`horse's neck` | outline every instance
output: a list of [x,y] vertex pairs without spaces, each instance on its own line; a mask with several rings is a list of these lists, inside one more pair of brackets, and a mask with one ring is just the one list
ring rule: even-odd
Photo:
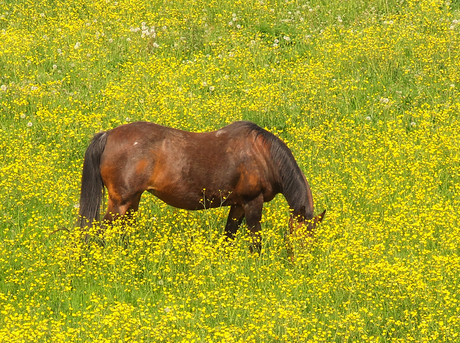
[[311,219],[313,216],[313,200],[311,191],[308,183],[305,177],[301,171],[301,177],[293,178],[290,185],[289,189],[284,189],[283,193],[292,211],[294,216],[302,215],[307,219]]

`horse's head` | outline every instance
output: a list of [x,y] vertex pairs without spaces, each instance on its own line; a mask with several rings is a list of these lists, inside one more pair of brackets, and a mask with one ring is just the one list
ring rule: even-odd
[[322,213],[316,216],[311,219],[306,219],[305,215],[301,214],[292,214],[290,218],[289,224],[290,230],[290,234],[295,234],[303,229],[305,230],[307,236],[309,237],[313,236],[313,234],[316,228],[317,224],[321,222],[325,215],[326,211],[325,209]]
[[322,213],[311,219],[306,219],[305,215],[299,214],[292,214],[290,218],[289,224],[290,232],[290,237],[286,239],[286,244],[288,255],[291,261],[295,261],[294,251],[293,246],[293,241],[297,241],[300,246],[304,247],[313,236],[316,228],[317,224],[321,222],[325,215],[326,211],[325,209]]

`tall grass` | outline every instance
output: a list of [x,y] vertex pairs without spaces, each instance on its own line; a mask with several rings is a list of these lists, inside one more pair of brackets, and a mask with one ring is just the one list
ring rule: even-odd
[[[272,342],[295,341],[322,342],[457,342],[460,329],[459,296],[459,160],[460,15],[458,2],[432,1],[140,1],[0,1],[0,342],[78,341],[215,342]],[[82,157],[93,134],[131,121],[146,120],[190,131],[208,131],[241,119],[256,122],[285,140],[312,186],[317,211],[327,208],[326,219],[307,248],[295,245],[296,262],[289,262],[284,242],[289,212],[281,195],[265,206],[263,220],[263,253],[259,256],[250,254],[246,230],[243,226],[231,248],[221,243],[228,208],[194,212],[177,210],[145,194],[137,218],[123,228],[118,225],[107,229],[104,248],[95,242],[84,244],[76,228]]]

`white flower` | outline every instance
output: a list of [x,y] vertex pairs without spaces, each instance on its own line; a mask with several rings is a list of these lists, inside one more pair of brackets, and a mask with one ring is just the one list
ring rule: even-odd
[[23,112],[20,116],[21,119],[25,119],[26,117],[26,116]]
[[151,45],[155,48],[159,48],[159,44],[158,44],[155,42]]
[[55,70],[58,68],[56,64],[55,63],[52,67],[54,71]]
[[209,89],[211,92],[215,90],[215,87],[214,86],[210,86]]
[[415,122],[411,122],[410,124],[413,128],[414,126],[415,128],[416,124]]
[[292,39],[288,36],[284,36],[283,39],[287,41],[290,41]]
[[74,49],[79,49],[81,45],[81,43],[80,42],[76,42],[75,46],[74,44]]
[[3,85],[0,87],[1,91],[6,91],[7,90],[7,86],[5,85]]
[[27,125],[27,127],[32,127],[33,123],[32,122],[28,122]]
[[371,117],[369,116],[368,115],[365,119],[368,121],[371,121]]

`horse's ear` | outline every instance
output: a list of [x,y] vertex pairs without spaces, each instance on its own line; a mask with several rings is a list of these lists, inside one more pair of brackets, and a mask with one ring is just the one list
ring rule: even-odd
[[318,223],[322,221],[325,215],[326,211],[325,209],[323,212],[315,217],[315,223]]

